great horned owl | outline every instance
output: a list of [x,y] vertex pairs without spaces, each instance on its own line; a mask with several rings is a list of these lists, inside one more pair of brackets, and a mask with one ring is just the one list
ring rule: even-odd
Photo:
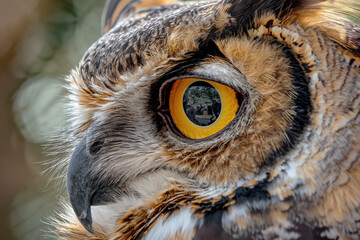
[[70,102],[68,106],[70,117],[65,139],[72,154],[68,157],[67,185],[71,206],[65,210],[57,226],[59,236],[70,239],[360,239],[360,27],[349,19],[360,7],[355,1],[327,0],[228,0],[201,2],[178,2],[143,0],[109,0],[105,10],[102,37],[90,47],[77,68],[69,75]]

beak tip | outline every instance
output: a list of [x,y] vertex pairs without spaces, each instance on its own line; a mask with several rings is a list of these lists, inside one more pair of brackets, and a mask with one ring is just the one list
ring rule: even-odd
[[93,228],[91,223],[85,223],[84,221],[80,221],[82,222],[82,224],[86,230],[93,234],[94,233]]
[[85,229],[89,231],[90,233],[94,233],[93,230],[92,226],[92,222],[91,207],[86,204],[80,204],[77,202],[72,202],[72,205],[76,215],[78,219]]
[[86,140],[84,137],[76,147],[72,155],[68,166],[67,177],[67,184],[69,199],[73,209],[78,219],[85,229],[91,233],[93,233],[92,223],[91,208],[92,187],[93,182],[88,178],[90,169],[90,158],[87,152],[86,147]]
[[94,233],[92,225],[92,220],[91,213],[86,212],[88,211],[83,211],[78,217],[78,218],[80,222],[86,230],[90,232],[90,233]]
[[83,224],[84,228],[89,232],[92,234],[94,234],[94,232],[92,226],[93,225],[87,225]]

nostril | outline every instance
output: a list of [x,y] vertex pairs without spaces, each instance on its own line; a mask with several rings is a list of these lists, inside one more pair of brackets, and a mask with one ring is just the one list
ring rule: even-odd
[[89,151],[90,154],[93,155],[97,154],[102,148],[104,143],[104,140],[100,140],[96,141],[90,146]]

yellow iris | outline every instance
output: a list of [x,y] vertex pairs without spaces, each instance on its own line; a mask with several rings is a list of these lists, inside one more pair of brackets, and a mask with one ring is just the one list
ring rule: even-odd
[[[225,85],[213,81],[191,78],[186,78],[184,79],[180,79],[175,81],[170,92],[169,101],[169,110],[173,122],[180,132],[187,137],[193,139],[200,139],[208,137],[220,131],[234,119],[239,108],[238,100],[235,91],[231,88]],[[209,86],[209,84],[211,89],[213,88],[217,91],[213,91],[216,95],[220,97],[220,102],[221,110],[217,107],[220,112],[214,112],[214,109],[209,111],[205,108],[199,110],[199,105],[196,114],[193,109],[191,115],[196,116],[199,121],[207,121],[216,118],[211,124],[201,124],[195,120],[190,120],[190,115],[184,107],[184,94],[193,86],[198,83]],[[191,106],[196,106],[200,104],[192,101]],[[211,102],[207,106],[211,109]],[[199,101],[204,101],[200,96]],[[211,101],[215,102],[211,96]],[[204,102],[202,106],[206,106]],[[201,115],[196,115],[200,112]]]

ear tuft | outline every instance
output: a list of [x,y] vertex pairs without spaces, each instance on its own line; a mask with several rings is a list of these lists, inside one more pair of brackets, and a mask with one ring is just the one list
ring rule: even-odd
[[224,0],[224,7],[229,6],[227,11],[231,16],[235,18],[237,22],[237,26],[241,26],[241,31],[253,28],[254,20],[258,19],[262,17],[272,15],[279,21],[281,25],[286,25],[294,23],[299,23],[306,27],[315,27],[326,35],[331,39],[350,51],[356,56],[360,56],[360,26],[350,20],[360,14],[360,4],[355,0],[260,0],[256,1],[250,0]]
[[304,26],[312,27],[316,27],[331,39],[350,51],[355,55],[359,57],[360,55],[360,26],[350,20],[355,19],[356,15],[360,15],[360,4],[353,0],[310,0],[304,1],[298,0],[299,3],[292,13],[295,15],[295,20]]
[[134,12],[156,6],[165,5],[171,4],[176,2],[178,0],[139,0],[141,1],[133,0],[107,0],[106,5],[103,12],[102,23],[102,32],[105,33],[109,31],[115,24],[118,21],[127,17]]

